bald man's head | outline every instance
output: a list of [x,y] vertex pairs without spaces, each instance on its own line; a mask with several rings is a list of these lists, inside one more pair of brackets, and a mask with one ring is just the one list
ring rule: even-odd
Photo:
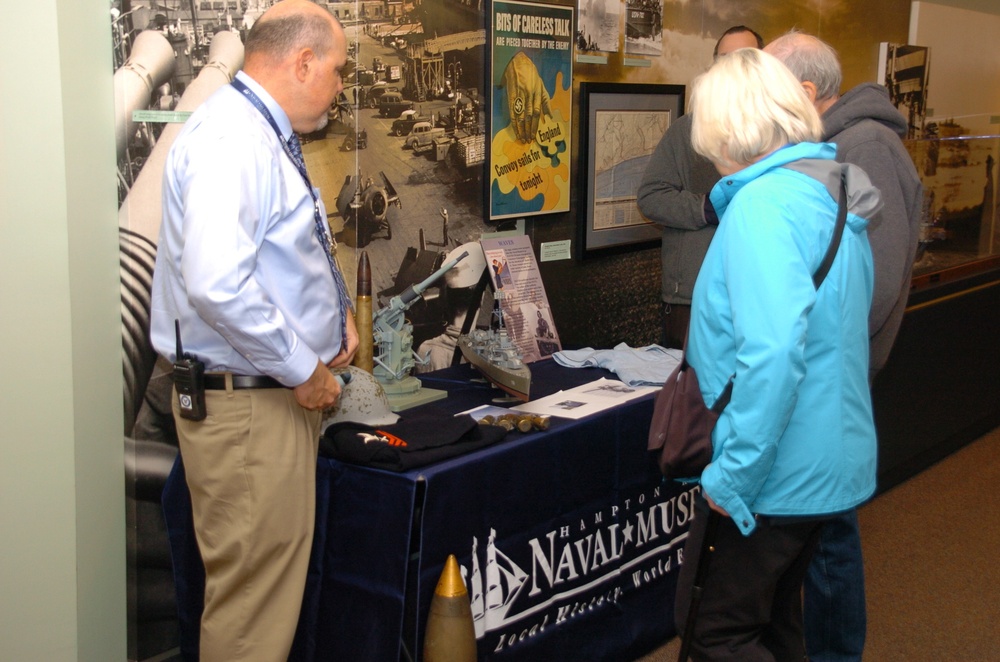
[[277,63],[299,48],[310,48],[323,55],[334,49],[338,40],[346,47],[346,40],[339,22],[326,10],[307,0],[284,0],[272,6],[257,20],[247,36],[245,47],[245,59],[248,67],[260,66],[264,62]]
[[804,85],[821,113],[839,97],[842,80],[841,66],[836,51],[826,43],[811,35],[793,31],[779,37],[767,45],[764,50],[783,62]]
[[296,131],[308,133],[323,128],[326,124],[330,107],[343,88],[341,72],[347,61],[346,37],[340,24],[326,9],[306,0],[283,0],[270,8],[253,26],[246,40],[244,71],[262,86],[284,110]]

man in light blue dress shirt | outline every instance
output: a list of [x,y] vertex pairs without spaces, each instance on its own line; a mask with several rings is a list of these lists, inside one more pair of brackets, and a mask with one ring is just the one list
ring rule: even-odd
[[169,152],[163,181],[163,219],[152,290],[151,337],[157,352],[175,362],[175,319],[178,323],[185,350],[205,364],[207,418],[198,422],[181,417],[175,395],[174,414],[192,502],[195,528],[206,571],[205,607],[200,632],[201,660],[285,660],[289,654],[299,614],[313,534],[315,502],[315,467],[322,410],[336,403],[341,389],[328,368],[349,365],[358,346],[357,332],[334,261],[327,255],[331,239],[322,202],[310,183],[294,133],[322,129],[330,106],[342,89],[341,70],[347,62],[344,30],[326,9],[305,0],[283,0],[259,18],[246,39],[245,66],[233,84],[222,87],[191,116]]

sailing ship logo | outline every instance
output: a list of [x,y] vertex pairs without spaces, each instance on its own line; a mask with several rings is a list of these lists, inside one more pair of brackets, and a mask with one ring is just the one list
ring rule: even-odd
[[491,528],[487,544],[486,555],[485,584],[480,567],[478,548],[478,538],[474,537],[472,545],[472,577],[465,582],[470,586],[471,604],[476,638],[482,638],[486,632],[502,628],[508,621],[508,612],[522,590],[528,578],[528,574],[511,559],[496,547],[496,530]]

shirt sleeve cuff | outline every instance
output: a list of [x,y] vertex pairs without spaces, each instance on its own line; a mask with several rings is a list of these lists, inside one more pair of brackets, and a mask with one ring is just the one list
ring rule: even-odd
[[297,347],[279,369],[279,374],[273,376],[286,387],[293,388],[306,382],[313,374],[320,359],[314,352],[300,342]]
[[707,225],[712,226],[717,226],[719,223],[719,218],[711,201],[709,195],[704,195],[703,210],[703,214]]
[[727,512],[732,519],[734,523],[744,536],[748,536],[756,529],[756,519],[743,500],[737,493],[725,486],[713,464],[709,464],[703,472],[701,481],[702,489],[712,500],[717,505]]

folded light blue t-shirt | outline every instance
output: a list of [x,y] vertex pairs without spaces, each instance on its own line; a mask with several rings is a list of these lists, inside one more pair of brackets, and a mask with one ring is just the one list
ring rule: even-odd
[[615,372],[621,381],[631,386],[661,386],[681,360],[683,355],[682,350],[664,348],[658,345],[651,345],[639,348],[631,348],[624,342],[609,350],[596,350],[589,348],[556,352],[553,357],[558,364],[568,367],[600,367]]

